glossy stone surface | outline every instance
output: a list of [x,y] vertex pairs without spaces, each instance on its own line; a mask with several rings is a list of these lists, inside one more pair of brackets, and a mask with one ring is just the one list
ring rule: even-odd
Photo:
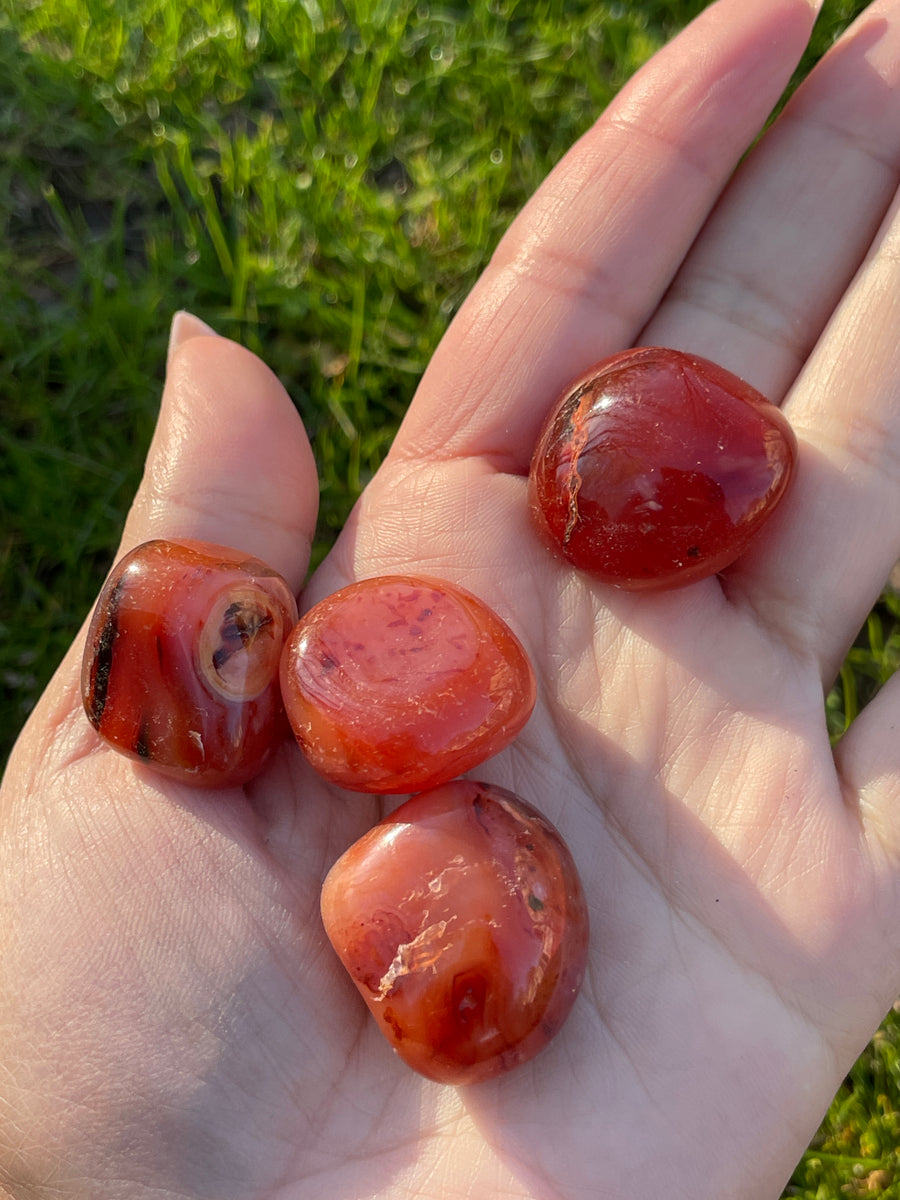
[[285,708],[298,741],[311,764],[326,778],[348,789],[379,793],[403,793],[424,790],[470,770],[508,744],[526,723],[535,703],[535,682],[530,663],[518,639],[496,613],[466,590],[426,577],[399,575],[364,580],[340,590],[311,609],[295,627],[283,654],[281,674]]
[[666,349],[644,348],[624,352],[598,365],[569,389],[545,422],[530,468],[531,510],[540,535],[574,565],[613,585],[632,590],[674,588],[721,571],[744,551],[785,495],[795,466],[796,440],[783,414],[747,383],[708,360]]
[[261,562],[229,548],[192,541],[153,541],[140,545],[117,564],[103,588],[90,625],[82,672],[82,694],[87,717],[113,748],[178,780],[201,786],[227,786],[243,783],[259,772],[275,743],[287,735],[278,675],[281,650],[297,615],[296,602],[285,580]]
[[532,1058],[561,1028],[577,995],[584,975],[588,943],[588,915],[576,867],[558,831],[528,803],[499,787],[459,780],[412,798],[353,845],[332,868],[322,890],[322,914],[328,937],[391,1046],[410,1067],[431,1079],[454,1085],[478,1082],[510,1070]]

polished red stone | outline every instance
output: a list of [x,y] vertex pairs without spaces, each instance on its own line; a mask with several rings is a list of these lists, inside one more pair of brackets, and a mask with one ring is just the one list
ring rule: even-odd
[[274,744],[287,734],[278,676],[281,650],[297,615],[296,602],[286,581],[260,561],[228,548],[191,541],[153,541],[140,545],[117,564],[101,592],[89,630],[82,672],[83,701],[88,718],[105,740],[117,750],[174,778],[200,786],[228,786],[245,782],[261,769]]
[[742,553],[783,498],[793,474],[797,442],[784,415],[746,382],[707,360],[668,349],[642,348],[624,352],[599,364],[570,388],[545,422],[530,468],[530,493],[533,518],[541,535],[573,564],[609,584],[634,590],[676,587],[719,572]]
[[500,787],[458,780],[412,798],[353,845],[331,869],[322,891],[322,915],[329,939],[391,1046],[410,1067],[431,1079],[450,1084],[466,1084],[494,1077],[531,1059],[558,1032],[574,1003],[584,974],[588,942],[588,915],[577,869],[558,831],[528,803]]
[[497,614],[466,590],[426,577],[399,575],[363,580],[338,591],[312,608],[293,630],[282,659],[281,680],[286,710],[299,744],[312,765],[326,778],[348,789],[380,793],[402,793],[424,790],[470,770],[508,744],[526,723],[535,702],[535,677],[519,640]]

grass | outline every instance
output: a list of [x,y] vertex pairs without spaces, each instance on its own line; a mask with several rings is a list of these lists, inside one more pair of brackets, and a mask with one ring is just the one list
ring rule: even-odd
[[[702,8],[703,0],[493,0],[432,4],[410,0],[196,0],[0,0],[0,272],[0,582],[3,618],[0,622],[0,762],[88,609],[114,552],[156,416],[167,325],[174,308],[187,307],[262,354],[285,382],[310,429],[322,479],[322,510],[315,557],[321,558],[389,444],[419,376],[443,331],[513,215],[555,162],[641,62]],[[809,1200],[859,1194],[900,1197],[900,1016],[893,1012],[850,1075],[786,1193]],[[829,722],[837,735],[900,661],[900,600],[888,592],[862,632],[828,701]],[[806,68],[863,4],[827,0]]]

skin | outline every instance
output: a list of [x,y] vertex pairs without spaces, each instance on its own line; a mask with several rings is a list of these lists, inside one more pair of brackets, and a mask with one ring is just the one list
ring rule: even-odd
[[[423,1082],[393,1057],[327,945],[318,916],[319,887],[330,863],[384,811],[381,799],[331,794],[286,744],[264,776],[244,788],[208,795],[169,783],[102,748],[79,708],[80,635],[21,737],[0,802],[0,1181],[8,1196],[145,1200],[462,1200],[777,1197],[845,1073],[900,989],[900,679],[888,684],[833,751],[826,736],[822,696],[900,552],[900,304],[900,2],[875,2],[810,78],[785,114],[731,180],[802,54],[816,8],[805,0],[721,0],[647,65],[564,160],[516,221],[434,357],[391,453],[303,598],[304,607],[357,577],[419,569],[468,586],[509,620],[534,659],[540,690],[534,717],[514,745],[479,772],[543,808],[574,850],[591,907],[592,943],[585,987],[561,1036],[521,1072],[463,1091]],[[800,439],[798,482],[758,544],[724,576],[664,595],[630,595],[600,588],[543,552],[528,523],[524,472],[544,413],[565,384],[601,357],[635,343],[665,344],[713,358],[783,405]],[[160,420],[122,550],[152,536],[189,536],[233,545],[261,556],[300,589],[315,516],[315,466],[299,419],[279,384],[258,360],[189,317],[177,318]]]

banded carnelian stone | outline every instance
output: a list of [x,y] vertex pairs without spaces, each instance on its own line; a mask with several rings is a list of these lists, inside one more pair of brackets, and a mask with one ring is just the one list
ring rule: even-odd
[[621,353],[595,366],[568,389],[547,419],[533,457],[530,474],[531,511],[543,539],[574,565],[608,584],[631,590],[667,589],[718,573],[742,554],[783,499],[795,469],[796,439],[783,413],[747,383],[709,360],[669,349],[641,348]]
[[431,788],[471,769],[506,746],[524,726],[535,704],[535,678],[525,651],[509,627],[494,611],[466,590],[429,577],[398,575],[362,580],[336,592],[312,608],[295,627],[282,657],[281,678],[285,705],[295,736],[312,766],[329,781],[352,790],[376,793],[407,793]]
[[321,902],[324,925],[331,943],[393,1049],[412,1069],[440,1083],[467,1084],[494,1077],[532,1059],[560,1030],[578,994],[585,968],[589,935],[586,904],[575,864],[557,829],[528,803],[500,787],[460,779],[412,798],[355,843],[335,864],[324,883]]
[[82,698],[89,721],[114,749],[177,780],[205,787],[230,786],[246,782],[261,770],[275,743],[287,735],[278,674],[281,650],[298,614],[295,599],[286,581],[261,561],[226,547],[199,542],[154,540],[137,547],[116,565],[101,592],[88,633],[82,672]]

